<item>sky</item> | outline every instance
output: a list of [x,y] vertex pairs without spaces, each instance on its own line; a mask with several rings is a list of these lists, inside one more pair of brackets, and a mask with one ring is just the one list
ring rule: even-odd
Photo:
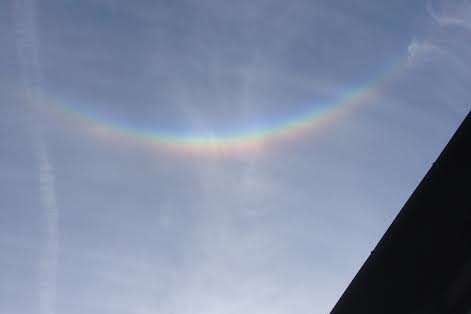
[[1,0],[0,6],[0,312],[14,314],[98,313],[228,314],[328,313],[471,107],[471,1],[353,1],[203,0],[198,1],[50,0]]

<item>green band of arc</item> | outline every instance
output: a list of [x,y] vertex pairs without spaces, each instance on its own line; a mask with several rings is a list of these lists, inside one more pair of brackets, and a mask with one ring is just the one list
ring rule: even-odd
[[391,70],[353,90],[346,92],[334,102],[312,107],[313,109],[285,120],[245,129],[213,134],[205,133],[186,133],[170,132],[162,130],[131,127],[115,121],[107,120],[94,114],[84,112],[62,102],[49,102],[47,107],[64,117],[78,121],[83,124],[96,135],[139,141],[155,146],[175,149],[207,152],[242,149],[248,147],[254,147],[265,142],[298,135],[311,129],[320,127],[345,114],[364,103],[368,103],[378,92],[382,85],[391,80],[403,67],[400,61],[394,65]]

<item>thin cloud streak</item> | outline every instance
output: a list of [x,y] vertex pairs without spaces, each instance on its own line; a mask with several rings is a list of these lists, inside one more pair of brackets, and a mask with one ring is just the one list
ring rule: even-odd
[[443,10],[443,12],[438,12],[434,9],[430,3],[427,4],[427,11],[432,18],[441,26],[456,26],[464,28],[471,31],[471,20],[470,22],[471,14],[471,2],[467,1],[463,1],[459,6],[447,8],[450,10]]
[[41,203],[46,216],[46,225],[47,243],[42,254],[40,264],[40,313],[55,313],[56,293],[56,274],[57,264],[58,236],[59,230],[58,226],[59,212],[57,205],[55,190],[55,183],[53,169],[50,163],[47,151],[44,143],[40,143],[37,155],[39,162]]
[[[41,200],[41,206],[46,218],[45,232],[46,236],[46,243],[41,253],[39,268],[39,314],[54,314],[56,305],[57,257],[59,233],[59,211],[56,199],[54,172],[48,154],[46,145],[44,141],[42,127],[38,121],[31,119],[33,143],[39,165],[39,185]],[[35,111],[36,101],[40,94],[42,76],[42,72],[37,52],[38,40],[36,22],[35,0],[25,0],[23,1],[15,1],[16,37],[18,55],[24,87],[23,91],[28,109]]]

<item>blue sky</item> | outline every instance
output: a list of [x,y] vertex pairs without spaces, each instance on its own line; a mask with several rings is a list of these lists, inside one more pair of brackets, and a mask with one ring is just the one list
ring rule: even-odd
[[[369,253],[471,107],[471,3],[467,1],[293,1],[83,1],[24,0],[0,2],[0,174],[0,313],[101,313],[229,314],[234,313],[328,313]],[[286,137],[271,136],[269,146],[258,142],[250,149],[201,154],[190,149],[170,149],[147,138],[139,140],[130,130],[162,131],[171,134],[209,133],[214,136],[283,122],[289,117],[299,117],[320,108],[329,119],[319,127],[322,117],[311,121],[313,127]],[[350,101],[354,93],[363,95],[357,102]]]

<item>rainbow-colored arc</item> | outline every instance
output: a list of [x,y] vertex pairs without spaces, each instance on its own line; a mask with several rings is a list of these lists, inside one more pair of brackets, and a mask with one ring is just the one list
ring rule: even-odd
[[390,81],[402,68],[402,62],[395,64],[392,70],[354,90],[347,92],[335,102],[327,104],[309,111],[297,116],[291,117],[287,120],[253,128],[215,134],[203,133],[173,133],[160,130],[155,130],[130,127],[113,121],[109,121],[95,115],[79,111],[74,107],[56,103],[49,103],[47,107],[52,111],[68,120],[72,119],[97,136],[112,140],[138,142],[157,149],[166,149],[194,153],[228,153],[244,151],[257,151],[268,144],[277,141],[298,137],[315,129],[319,129],[342,116],[350,112],[362,104],[371,102],[385,82]]

